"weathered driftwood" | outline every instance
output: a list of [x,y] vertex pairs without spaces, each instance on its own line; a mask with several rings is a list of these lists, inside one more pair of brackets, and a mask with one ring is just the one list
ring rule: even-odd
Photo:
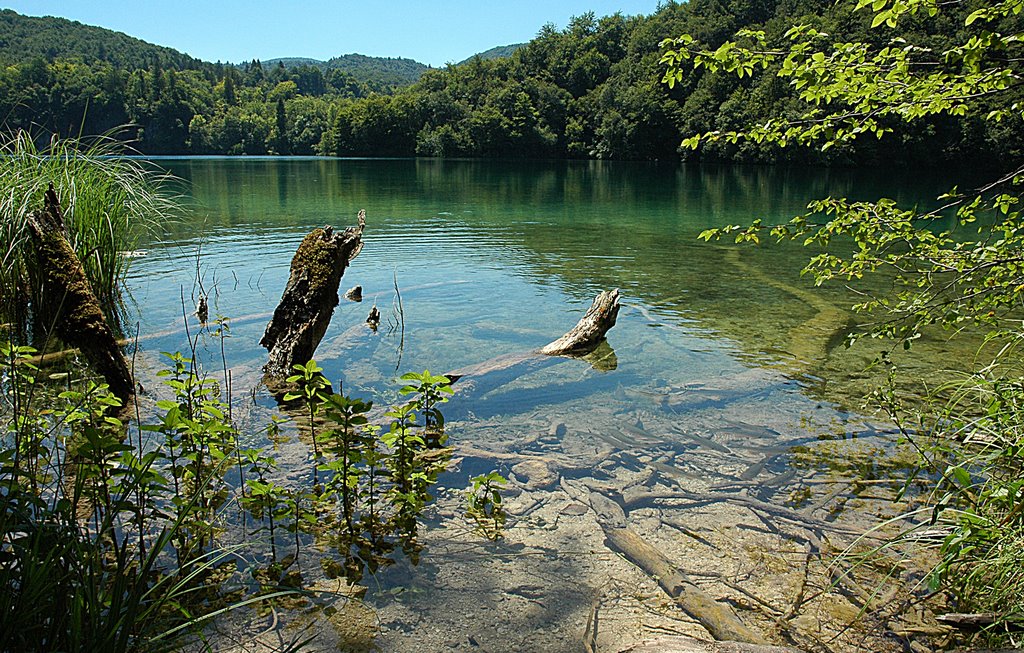
[[623,510],[619,504],[599,493],[591,492],[590,503],[596,514],[610,548],[618,552],[657,581],[661,587],[683,611],[701,623],[716,640],[760,644],[767,643],[764,638],[743,623],[730,607],[716,601],[702,589],[687,578],[672,562],[629,527]]
[[481,394],[511,381],[523,375],[557,363],[560,356],[587,359],[595,368],[605,370],[614,369],[617,364],[614,352],[604,339],[607,332],[614,326],[619,308],[619,290],[615,289],[610,291],[603,291],[596,297],[591,306],[574,328],[556,340],[537,350],[502,355],[484,362],[445,374],[454,382],[462,380],[459,386],[459,394]]
[[719,642],[710,642],[685,636],[666,636],[621,650],[619,653],[798,653],[796,649],[785,647],[727,641]]
[[68,240],[58,199],[51,185],[45,194],[44,210],[30,213],[28,221],[45,287],[46,304],[35,307],[37,322],[55,333],[64,343],[79,350],[103,377],[113,394],[126,403],[134,394],[134,385],[127,362],[90,286],[83,267]]
[[608,291],[603,291],[596,297],[591,306],[575,327],[558,339],[541,348],[540,353],[547,355],[565,355],[586,353],[593,350],[604,339],[605,335],[615,324],[619,308],[619,289]]
[[360,210],[357,225],[337,234],[328,226],[314,230],[303,239],[291,262],[289,279],[279,304],[260,342],[270,352],[266,369],[268,379],[276,379],[289,375],[295,364],[304,364],[310,360],[326,331],[335,308],[339,303],[338,289],[346,267],[362,249],[362,235],[365,225],[365,211]]

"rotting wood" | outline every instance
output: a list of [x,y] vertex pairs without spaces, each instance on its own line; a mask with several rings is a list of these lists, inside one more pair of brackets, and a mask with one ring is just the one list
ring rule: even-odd
[[316,229],[307,235],[297,249],[290,266],[290,275],[281,300],[260,342],[269,351],[268,362],[265,368],[268,381],[288,376],[296,364],[304,364],[313,358],[315,351],[326,331],[335,308],[339,303],[338,289],[346,267],[362,249],[362,236],[365,226],[365,210],[358,213],[358,225],[337,233],[329,226]]
[[537,350],[504,355],[445,374],[454,383],[459,380],[458,390],[461,395],[481,394],[505,384],[529,372],[538,370],[558,362],[557,357],[584,358],[597,369],[604,370],[614,369],[617,365],[614,352],[605,342],[605,335],[615,324],[619,308],[619,289],[599,293],[586,313],[572,329],[559,338]]
[[720,642],[710,642],[686,636],[668,636],[620,650],[619,653],[799,653],[797,649],[767,645],[726,641]]
[[66,344],[79,349],[92,366],[102,375],[111,392],[127,406],[134,393],[134,385],[127,362],[91,288],[80,260],[69,243],[58,198],[52,186],[45,192],[44,209],[29,214],[28,221],[46,290],[47,304],[37,307],[37,323],[52,327],[55,334]]
[[[629,527],[625,511],[620,503],[596,491],[590,491],[587,498],[610,548],[618,552],[656,581],[681,609],[704,626],[716,640],[721,640],[763,644],[767,642],[762,636],[751,629],[727,606],[716,601],[701,588],[688,579],[672,562]],[[583,489],[564,482],[563,486],[572,497]]]
[[602,291],[594,300],[591,306],[575,327],[558,339],[541,348],[540,353],[547,355],[570,355],[576,353],[586,353],[593,350],[604,338],[606,334],[615,324],[619,308],[619,289],[608,291]]

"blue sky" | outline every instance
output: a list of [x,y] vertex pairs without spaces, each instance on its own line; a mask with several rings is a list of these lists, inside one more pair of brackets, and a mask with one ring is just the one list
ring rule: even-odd
[[495,46],[529,41],[546,22],[563,28],[571,17],[591,11],[600,16],[621,12],[628,15],[654,13],[660,0],[505,0],[501,2],[458,0],[444,2],[351,0],[313,0],[302,2],[255,0],[188,0],[176,2],[141,0],[0,0],[0,6],[28,15],[53,15],[119,31],[152,43],[172,47],[202,60],[235,62],[291,56],[324,59],[353,52],[374,56],[406,57],[434,66],[458,61]]

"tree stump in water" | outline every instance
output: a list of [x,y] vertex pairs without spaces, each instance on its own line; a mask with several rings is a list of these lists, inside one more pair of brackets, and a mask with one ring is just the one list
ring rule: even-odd
[[619,307],[619,290],[615,289],[610,291],[602,291],[594,300],[587,312],[569,332],[538,350],[502,355],[487,361],[445,374],[454,383],[460,380],[460,395],[480,394],[505,384],[522,375],[542,368],[557,362],[557,356],[588,359],[595,368],[605,370],[614,369],[617,363],[613,352],[604,339],[606,334],[615,324]]
[[608,291],[602,291],[594,300],[591,306],[575,327],[558,339],[540,349],[540,353],[546,355],[583,355],[595,349],[604,338],[606,334],[615,324],[619,307],[619,289]]
[[92,290],[81,262],[68,241],[58,199],[52,185],[45,194],[44,210],[30,213],[28,221],[43,278],[45,304],[37,307],[35,319],[47,329],[51,329],[68,346],[77,347],[107,383],[112,393],[121,399],[125,406],[134,394],[134,384],[125,358]]
[[290,276],[281,300],[260,342],[269,352],[269,359],[265,369],[268,379],[278,379],[291,375],[294,364],[304,364],[312,358],[329,325],[334,309],[339,303],[338,291],[341,279],[348,264],[362,250],[362,235],[365,225],[365,210],[360,210],[357,225],[336,234],[330,226],[316,229],[306,236],[297,249],[290,266]]

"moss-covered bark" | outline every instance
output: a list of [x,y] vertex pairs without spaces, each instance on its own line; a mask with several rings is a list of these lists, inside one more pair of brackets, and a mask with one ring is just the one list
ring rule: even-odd
[[126,361],[85,274],[84,268],[67,239],[63,218],[58,199],[52,187],[45,194],[44,210],[31,213],[29,220],[40,273],[44,284],[43,304],[34,308],[37,325],[54,334],[69,346],[77,347],[105,380],[113,393],[126,403],[134,393],[134,384]]
[[338,289],[346,267],[362,248],[362,234],[365,224],[365,212],[360,210],[357,226],[336,234],[331,227],[317,228],[307,235],[297,249],[290,266],[290,276],[281,300],[260,342],[269,352],[269,359],[266,367],[267,377],[272,379],[289,376],[295,364],[304,364],[312,358],[330,322],[334,309],[339,303]]

